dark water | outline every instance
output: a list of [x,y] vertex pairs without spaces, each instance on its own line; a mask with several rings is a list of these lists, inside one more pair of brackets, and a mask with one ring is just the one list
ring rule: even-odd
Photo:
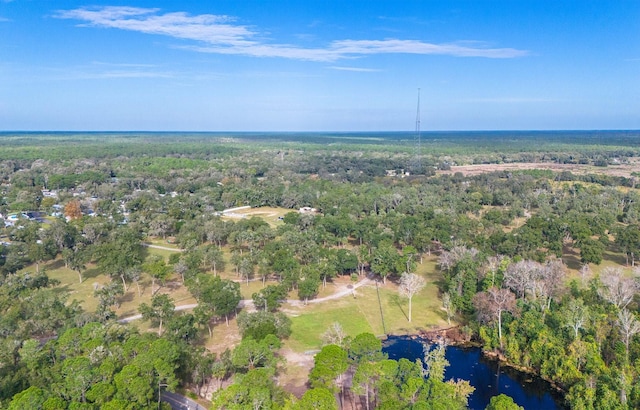
[[[492,397],[501,394],[505,394],[513,398],[516,403],[528,410],[551,410],[562,409],[561,400],[551,395],[551,388],[547,382],[516,371],[509,368],[501,368],[497,362],[487,360],[482,358],[480,348],[470,348],[448,347],[445,356],[450,363],[445,373],[445,379],[460,379],[467,380],[476,389],[469,399],[469,408],[473,410],[484,410]],[[389,358],[396,360],[403,358],[413,361],[424,358],[422,342],[406,337],[391,336],[384,344],[383,351],[388,354]]]

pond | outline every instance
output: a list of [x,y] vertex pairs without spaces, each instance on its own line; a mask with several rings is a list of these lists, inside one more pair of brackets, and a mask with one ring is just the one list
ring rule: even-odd
[[[492,397],[501,394],[505,394],[513,398],[516,403],[527,410],[531,409],[558,410],[563,408],[561,398],[552,396],[552,387],[542,379],[501,366],[498,362],[489,360],[483,357],[479,348],[465,348],[449,346],[446,351],[445,356],[450,364],[445,373],[445,379],[461,379],[469,381],[475,390],[469,399],[469,408],[473,410],[484,410]],[[414,361],[419,358],[423,359],[424,355],[422,340],[403,336],[391,336],[384,342],[383,351],[392,359],[397,360],[404,358]]]

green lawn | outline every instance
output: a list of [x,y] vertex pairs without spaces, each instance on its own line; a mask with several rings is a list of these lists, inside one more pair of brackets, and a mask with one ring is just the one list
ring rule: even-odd
[[[59,258],[42,265],[40,269],[45,269],[49,277],[60,282],[59,288],[68,291],[68,301],[77,300],[85,311],[95,312],[98,302],[94,295],[95,288],[110,283],[110,278],[100,273],[95,264],[88,264],[87,269],[83,271],[83,280],[80,284],[77,272],[65,267],[63,261]],[[115,310],[119,317],[124,317],[137,314],[139,305],[144,302],[150,304],[151,296],[151,279],[144,274],[139,283],[140,289],[140,296],[138,293],[138,289],[135,283],[128,283],[127,292],[120,298],[121,306]],[[195,302],[186,287],[182,285],[178,277],[171,277],[164,287],[160,289],[159,293],[166,293],[170,294],[176,305],[190,304]],[[29,266],[23,270],[28,271],[35,271],[35,266]]]
[[[174,251],[166,249],[161,249],[149,247],[145,247],[145,252],[149,255],[158,255],[162,257],[168,262],[169,258],[171,254],[179,253],[180,252],[178,248]],[[167,244],[167,247],[174,247],[174,246]],[[148,241],[146,242],[148,243],[155,244],[155,243]],[[160,246],[166,246],[163,244],[157,244]]]
[[[292,335],[286,343],[292,350],[299,352],[321,348],[321,336],[333,322],[338,322],[347,335],[354,336],[363,332],[370,332],[376,335],[413,333],[424,330],[447,326],[446,315],[442,309],[437,287],[434,282],[440,277],[435,270],[435,257],[425,259],[423,264],[418,266],[417,272],[427,278],[427,286],[413,298],[412,323],[408,322],[408,300],[398,296],[396,283],[389,281],[384,285],[380,284],[377,291],[375,285],[357,288],[355,298],[351,295],[317,304],[310,304],[302,308],[295,308],[287,305],[283,308],[289,313],[292,319]],[[378,291],[380,296],[380,301],[378,301]]]
[[[356,297],[349,295],[342,298],[296,308],[286,304],[282,307],[292,318],[292,335],[285,345],[298,353],[321,348],[321,336],[333,322],[339,322],[347,335],[354,336],[363,332],[370,332],[376,335],[414,333],[435,328],[448,326],[438,293],[437,283],[441,276],[437,269],[437,256],[424,256],[423,263],[417,265],[416,273],[424,276],[428,285],[413,298],[412,322],[408,322],[408,299],[399,297],[395,282],[389,281],[377,289],[373,285],[357,288]],[[59,258],[41,265],[41,269],[45,269],[50,277],[60,282],[59,288],[69,292],[69,300],[78,300],[86,311],[96,311],[97,299],[93,296],[95,287],[107,284],[111,279],[100,273],[95,265],[89,264],[83,274],[83,282],[79,283],[77,273],[64,267],[63,261]],[[141,296],[135,283],[131,283],[121,301],[121,306],[115,311],[120,318],[137,314],[140,303],[151,303],[151,279],[144,274],[140,284]],[[180,279],[174,275],[160,291],[171,295],[176,305],[195,303],[187,288],[181,284]],[[597,274],[606,267],[621,267],[626,273],[632,270],[624,265],[624,255],[609,251],[605,253],[603,262],[600,266],[591,265],[592,273]],[[574,250],[566,248],[563,259],[569,268],[569,278],[578,278],[579,254]],[[261,280],[240,283],[242,299],[251,299],[251,295],[264,287]],[[336,293],[338,286],[344,286],[350,283],[348,278],[340,278],[319,290],[318,299]],[[218,325],[213,333],[220,332],[209,343],[216,345],[224,344],[231,329]],[[238,280],[233,268],[228,262],[225,270],[218,273],[223,277]],[[166,258],[176,251],[148,248],[148,255],[160,255]],[[297,291],[291,291],[288,298],[297,299]],[[36,270],[33,265],[24,270]],[[277,283],[268,280],[267,284]]]

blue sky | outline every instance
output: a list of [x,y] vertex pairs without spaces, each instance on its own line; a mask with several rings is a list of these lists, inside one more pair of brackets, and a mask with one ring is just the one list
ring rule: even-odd
[[595,129],[640,129],[640,0],[587,1],[537,0],[530,1],[306,0],[128,1],[0,0],[0,130],[360,131],[414,130],[418,89],[421,97],[421,129],[426,130]]

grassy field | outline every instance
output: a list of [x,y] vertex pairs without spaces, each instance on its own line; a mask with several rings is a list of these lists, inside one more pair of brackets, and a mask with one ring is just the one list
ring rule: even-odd
[[423,275],[427,280],[427,286],[419,293],[414,296],[412,304],[412,322],[408,322],[408,300],[399,296],[396,283],[389,281],[385,284],[363,286],[357,289],[355,297],[349,295],[342,298],[299,308],[285,306],[286,311],[292,316],[292,335],[286,343],[292,350],[300,352],[320,348],[322,343],[321,336],[333,322],[340,324],[347,335],[354,336],[363,332],[369,332],[377,335],[414,333],[439,327],[447,326],[446,317],[441,305],[436,284],[439,277],[435,267],[436,260],[433,256],[425,259],[424,263],[418,266],[417,273]]
[[254,216],[259,217],[266,221],[271,227],[275,227],[284,223],[279,219],[293,210],[292,209],[269,207],[259,207],[257,208],[251,208],[234,211],[234,216],[223,215],[222,218],[229,220],[236,220],[243,217],[250,218]]
[[[424,256],[423,263],[417,265],[417,273],[427,278],[427,286],[413,298],[412,322],[408,322],[408,299],[398,296],[397,285],[393,282],[372,284],[358,288],[354,297],[351,293],[341,298],[305,306],[284,305],[283,310],[289,314],[292,320],[292,335],[285,343],[285,347],[295,352],[302,352],[319,349],[322,343],[321,336],[334,322],[339,323],[347,335],[354,336],[363,332],[370,332],[376,335],[413,333],[448,326],[438,293],[437,283],[440,277],[437,267],[437,256]],[[111,279],[100,273],[95,265],[89,264],[83,274],[83,283],[79,282],[77,273],[65,267],[60,258],[42,265],[50,277],[60,282],[59,289],[69,292],[69,300],[77,300],[86,311],[95,311],[97,303],[94,293],[95,289],[108,283]],[[136,283],[130,283],[116,310],[117,315],[122,318],[137,314],[140,303],[151,303],[151,279],[144,275],[139,283],[140,295]],[[233,319],[228,326],[224,323],[217,324],[211,339],[204,333],[203,342],[213,351],[220,352],[240,341],[237,325]],[[169,294],[177,306],[196,302],[178,277],[174,274],[158,292]],[[599,274],[605,267],[618,267],[631,274],[632,269],[625,266],[625,256],[610,249],[605,253],[602,265],[591,265],[592,274]],[[565,246],[563,260],[568,269],[568,279],[581,279],[578,271],[581,267],[578,250]],[[317,298],[327,297],[352,283],[349,277],[342,277],[320,288]],[[178,248],[159,239],[148,243],[173,249],[147,248],[147,255],[159,255],[167,259],[171,253],[179,252]],[[260,279],[254,279],[248,283],[240,281],[240,288],[243,299],[251,299],[252,294],[262,289],[264,285]],[[228,263],[225,269],[217,273],[224,278],[239,280],[232,266]],[[297,300],[297,291],[292,291],[287,298]],[[135,325],[143,330],[148,329],[148,325],[142,322]],[[35,267],[31,266],[25,269],[33,271]],[[268,280],[267,285],[277,282]]]

